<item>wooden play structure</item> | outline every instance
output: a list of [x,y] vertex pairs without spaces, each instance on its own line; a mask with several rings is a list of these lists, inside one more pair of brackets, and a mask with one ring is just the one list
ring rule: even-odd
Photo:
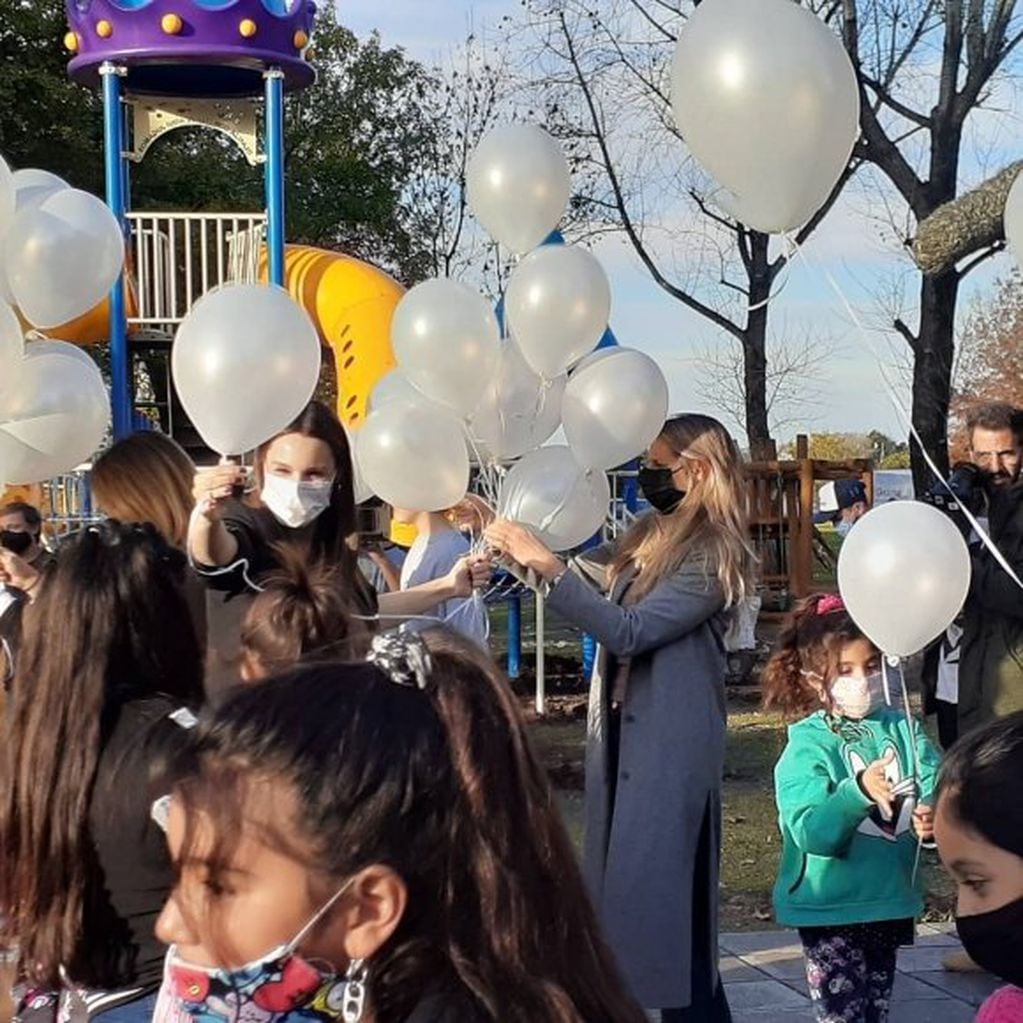
[[817,592],[836,589],[834,574],[838,549],[829,544],[827,536],[815,527],[813,520],[817,490],[822,482],[854,478],[862,480],[871,504],[873,500],[873,474],[870,460],[827,461],[810,459],[808,437],[801,435],[797,439],[795,460],[752,461],[746,468],[748,483],[748,510],[751,535],[760,560],[764,614],[785,612],[793,601]]

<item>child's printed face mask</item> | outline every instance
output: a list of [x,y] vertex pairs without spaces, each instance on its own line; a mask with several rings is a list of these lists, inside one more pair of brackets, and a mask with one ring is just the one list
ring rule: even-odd
[[154,1017],[155,1023],[272,1023],[300,1010],[302,1018],[309,1021],[359,1019],[350,1003],[357,1003],[360,1014],[364,992],[352,990],[353,986],[361,987],[361,980],[340,977],[331,969],[322,971],[296,952],[301,942],[351,885],[350,879],[324,904],[291,940],[272,949],[264,955],[238,968],[207,967],[189,963],[178,955],[176,945],[169,949],[165,965],[163,987]]
[[884,684],[881,673],[877,672],[866,676],[840,676],[833,680],[829,688],[829,692],[835,713],[855,721],[867,717],[886,704]]

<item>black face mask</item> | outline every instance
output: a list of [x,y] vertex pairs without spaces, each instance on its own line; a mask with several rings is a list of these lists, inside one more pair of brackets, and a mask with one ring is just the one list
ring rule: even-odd
[[2,530],[0,533],[0,547],[5,549],[16,555],[22,555],[29,550],[33,543],[34,539],[33,534],[26,532],[20,532],[9,530]]
[[643,467],[639,468],[638,477],[639,487],[644,497],[655,510],[662,514],[669,514],[677,509],[686,493],[676,487],[673,480],[673,470],[666,467]]
[[996,976],[1016,986],[1023,986],[1023,897],[987,913],[956,918],[957,929],[966,952],[977,964]]

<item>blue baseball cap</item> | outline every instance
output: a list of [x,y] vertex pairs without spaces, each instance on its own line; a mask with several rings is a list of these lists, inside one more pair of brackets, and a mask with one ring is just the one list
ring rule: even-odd
[[813,520],[815,524],[836,520],[841,511],[858,503],[867,503],[868,499],[865,484],[859,479],[842,479],[824,485],[819,494],[819,511],[814,515]]

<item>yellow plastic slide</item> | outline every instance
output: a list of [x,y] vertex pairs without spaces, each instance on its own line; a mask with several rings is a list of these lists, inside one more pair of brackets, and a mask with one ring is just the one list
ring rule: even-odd
[[333,350],[337,374],[337,411],[340,419],[350,427],[358,427],[366,417],[368,398],[377,381],[396,365],[390,342],[390,326],[394,311],[405,289],[384,271],[350,256],[307,246],[288,245],[285,254],[285,284],[292,296],[310,315],[324,343]]

